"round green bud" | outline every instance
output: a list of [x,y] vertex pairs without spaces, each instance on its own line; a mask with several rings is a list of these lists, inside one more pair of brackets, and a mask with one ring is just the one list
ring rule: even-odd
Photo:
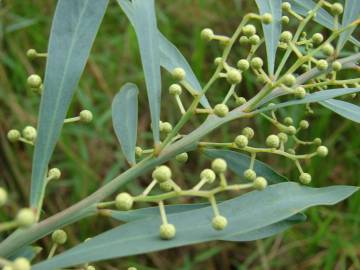
[[319,156],[324,157],[328,155],[328,148],[325,146],[319,146],[316,151]]
[[297,154],[296,153],[295,149],[291,148],[290,148],[286,151],[289,153],[293,155]]
[[322,142],[323,141],[319,138],[315,138],[313,141],[315,145],[320,145]]
[[216,175],[214,171],[210,169],[204,169],[200,174],[200,179],[205,179],[209,184],[210,182],[210,184],[214,182],[216,178]]
[[36,74],[34,74],[30,75],[27,79],[27,83],[29,87],[34,88],[39,88],[41,86],[42,82],[42,80],[40,76]]
[[166,181],[161,183],[160,182],[159,186],[161,190],[165,192],[169,192],[173,189],[173,185],[171,181]]
[[256,45],[260,43],[260,38],[259,36],[255,34],[256,35],[252,35],[249,39],[249,43],[252,45]]
[[269,135],[266,139],[266,145],[271,148],[278,148],[280,144],[280,140],[278,136],[273,134],[271,135]]
[[56,230],[52,233],[51,237],[53,242],[59,245],[60,245],[64,244],[67,240],[67,234],[64,230],[58,229],[60,230]]
[[299,98],[301,99],[305,97],[306,93],[306,92],[305,88],[304,88],[300,86],[298,88],[297,86],[294,90],[294,93],[295,97]]
[[285,117],[283,121],[285,125],[289,125],[288,126],[293,124],[294,122],[292,118],[290,117]]
[[342,65],[341,62],[337,61],[335,61],[332,63],[332,67],[333,71],[340,71],[342,69]]
[[259,74],[258,76],[257,74],[256,81],[257,83],[262,84],[266,83],[267,79],[267,77],[263,74]]
[[216,173],[224,173],[227,169],[227,164],[225,160],[221,158],[216,158],[218,159],[213,160],[211,166],[212,170]]
[[37,51],[34,49],[30,49],[28,50],[27,50],[26,54],[28,58],[32,59],[36,57],[37,55]]
[[241,36],[239,39],[239,43],[242,45],[245,45],[249,43],[249,38],[245,36]]
[[160,183],[170,180],[172,175],[171,171],[169,167],[165,165],[161,165],[154,170],[152,174],[153,179],[157,180]]
[[237,98],[236,99],[236,105],[240,106],[246,103],[247,100],[243,97],[239,97]]
[[256,179],[256,173],[255,171],[251,169],[248,169],[244,171],[244,176],[246,180],[253,181]]
[[305,129],[307,129],[309,126],[309,122],[306,120],[301,120],[299,124],[300,128]]
[[21,136],[20,132],[18,131],[19,130],[14,129],[10,130],[7,134],[7,137],[10,142],[15,142],[19,140]]
[[2,207],[7,202],[8,196],[7,192],[4,188],[0,187],[0,207]]
[[87,123],[91,122],[93,118],[93,115],[91,111],[87,110],[82,110],[79,115],[80,117],[80,121]]
[[86,268],[86,270],[96,270],[95,266],[91,265],[88,265]]
[[133,205],[134,201],[132,196],[129,193],[123,192],[117,195],[115,199],[115,205],[117,209],[126,211],[131,209]]
[[249,60],[244,59],[240,59],[237,63],[237,68],[238,66],[239,70],[244,71],[248,70],[248,69],[250,65],[248,61]]
[[323,42],[324,38],[322,34],[320,33],[315,33],[312,37],[312,39],[311,37],[313,43],[317,45]]
[[310,174],[306,173],[301,173],[299,177],[299,181],[303,184],[309,184],[311,182],[312,178]]
[[137,157],[141,157],[143,153],[143,149],[141,147],[137,146],[136,146],[135,150],[135,154]]
[[214,108],[214,114],[218,116],[219,117],[224,117],[228,114],[229,110],[228,106],[224,104],[217,104]]
[[242,79],[242,75],[241,74],[238,70],[234,68],[230,68],[227,72],[227,76],[226,78],[229,84],[236,84],[240,83]]
[[288,16],[282,16],[281,19],[281,23],[283,24],[287,24],[291,21],[290,20]]
[[176,233],[176,229],[174,225],[170,224],[162,224],[160,227],[160,237],[164,240],[169,240],[175,237]]
[[137,268],[135,267],[130,267],[126,270],[137,270]]
[[245,127],[242,131],[242,135],[245,135],[249,140],[253,138],[255,133],[253,129],[250,127]]
[[293,37],[292,33],[289,31],[285,31],[281,33],[280,40],[283,42],[287,43],[291,41]]
[[269,13],[264,13],[261,17],[261,21],[265,24],[270,24],[273,20],[273,16]]
[[181,95],[182,91],[182,89],[180,85],[178,84],[171,84],[169,88],[169,92],[170,94],[175,96],[176,95]]
[[182,68],[179,67],[175,68],[172,72],[172,76],[175,80],[180,81],[184,80],[184,79],[186,75],[185,70]]
[[319,70],[322,71],[326,70],[328,67],[328,62],[326,60],[322,59],[318,61],[317,61],[316,65]]
[[171,124],[168,122],[160,122],[159,126],[160,132],[166,133],[166,134],[171,132],[173,128]]
[[223,58],[221,57],[216,57],[214,60],[215,65],[220,65],[222,62]]
[[292,126],[288,126],[286,132],[291,135],[295,135],[297,131],[295,127],[291,125]]
[[16,221],[20,227],[26,228],[29,227],[35,223],[36,219],[34,212],[29,208],[23,208],[22,210],[21,208],[16,217]]
[[247,24],[249,25],[245,25],[242,29],[242,33],[243,32],[245,36],[249,37],[254,35],[255,33],[256,35],[256,27],[254,25],[250,24]]
[[49,170],[48,174],[48,178],[55,179],[59,179],[61,176],[61,171],[57,168],[53,168]]
[[291,9],[291,4],[288,2],[283,2],[281,6],[283,11],[290,11]]
[[324,44],[322,48],[321,49],[321,50],[325,55],[329,56],[333,55],[334,51],[334,47],[331,44],[327,43],[328,44]]
[[12,265],[12,269],[15,270],[31,270],[31,265],[28,259],[27,259],[23,257],[20,257],[16,259],[15,260]]
[[331,11],[333,14],[334,15],[339,15],[343,13],[343,5],[340,3],[335,3],[331,5]]
[[216,230],[222,230],[226,227],[228,223],[227,219],[224,216],[218,215],[216,216],[212,219],[212,227]]
[[267,180],[263,177],[256,177],[256,179],[255,179],[253,184],[254,188],[258,190],[262,190],[266,188],[267,186]]
[[251,67],[255,69],[259,69],[262,68],[263,64],[263,60],[262,59],[258,57],[254,57],[251,61],[250,63]]
[[12,266],[8,265],[5,266],[1,269],[4,270],[14,270],[14,268]]
[[284,76],[284,84],[289,87],[293,86],[296,82],[296,79],[294,75],[292,74],[288,74]]
[[245,148],[248,144],[248,138],[244,135],[239,135],[235,138],[235,142],[234,140],[236,146],[240,148]]
[[206,41],[211,41],[213,39],[214,35],[214,34],[213,30],[209,28],[206,28],[202,30],[201,33],[201,38]]
[[278,136],[281,142],[286,143],[288,140],[288,135],[286,133],[282,132],[281,132],[276,136]]
[[33,142],[35,141],[37,136],[37,132],[35,128],[31,126],[28,126],[24,128],[22,132],[23,137],[27,140]]
[[188,159],[188,155],[185,151],[184,153],[178,154],[175,159],[176,159],[177,162],[182,163],[186,163]]

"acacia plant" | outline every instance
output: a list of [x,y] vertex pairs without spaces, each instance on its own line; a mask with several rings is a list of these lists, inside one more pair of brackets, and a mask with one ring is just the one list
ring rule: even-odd
[[[311,125],[307,120],[295,121],[290,117],[279,119],[279,111],[285,113],[288,106],[301,106],[309,115],[316,114],[318,106],[323,106],[336,113],[355,122],[360,122],[360,108],[349,101],[360,91],[359,66],[360,53],[356,53],[360,44],[352,35],[359,22],[360,6],[356,0],[346,0],[344,5],[323,0],[292,0],[286,3],[279,0],[255,0],[260,13],[250,13],[239,19],[238,25],[231,36],[216,33],[209,27],[199,33],[204,41],[217,43],[222,53],[214,59],[214,67],[206,84],[201,85],[187,62],[175,46],[162,35],[157,28],[154,0],[117,0],[136,32],[143,67],[151,119],[153,145],[137,145],[138,95],[145,96],[133,83],[124,84],[113,100],[112,107],[113,126],[129,168],[81,201],[51,217],[44,217],[42,209],[47,187],[61,177],[61,170],[50,160],[64,124],[77,121],[90,122],[94,115],[85,109],[76,117],[66,118],[68,108],[88,57],[91,47],[108,4],[108,0],[59,0],[54,14],[47,53],[39,53],[33,48],[27,52],[29,58],[46,57],[46,67],[44,83],[39,75],[30,75],[27,84],[42,97],[37,128],[27,126],[21,132],[16,129],[8,131],[9,141],[25,143],[34,146],[34,150],[29,207],[19,210],[13,221],[1,221],[0,232],[9,234],[0,244],[0,264],[7,270],[48,270],[81,265],[82,269],[95,269],[89,262],[138,254],[180,246],[215,240],[248,241],[264,238],[280,232],[306,219],[302,211],[311,206],[334,204],[351,195],[358,188],[349,186],[337,186],[316,188],[305,186],[316,182],[306,170],[306,163],[315,158],[324,158],[329,151],[320,138],[305,138],[303,131]],[[62,228],[93,215],[126,222],[54,257],[57,247],[65,242],[67,237]],[[185,171],[189,151],[198,151],[211,159],[211,165],[192,177],[198,178],[198,183],[189,189],[178,184],[167,162],[173,159]],[[299,177],[290,181],[256,158],[262,153],[280,156],[293,162]],[[178,112],[178,121],[171,124],[161,112],[161,66],[172,75],[173,83],[167,87],[169,98]],[[242,125],[242,119],[254,119],[258,117],[265,118],[273,125],[274,134],[266,134],[263,145],[253,143],[252,138],[263,131]],[[221,126],[235,120],[240,128],[236,137],[229,141],[204,141],[204,137]],[[31,246],[38,240],[51,234],[54,244],[45,260],[35,263],[31,262],[38,251]],[[130,194],[124,191],[126,183],[148,174],[148,185],[141,194]],[[168,200],[184,197],[200,197],[204,203],[183,205],[167,205]],[[251,76],[255,76],[259,91],[249,99],[244,82]],[[184,131],[193,117],[204,121],[188,133]],[[240,195],[218,203],[216,199],[218,193],[228,193]],[[328,29],[327,34],[312,32],[314,22]],[[0,188],[0,205],[6,204],[7,192]],[[223,102],[214,105],[213,96],[224,93]],[[245,58],[239,59],[234,48],[248,52]],[[139,202],[156,205],[151,207],[136,209]],[[224,90],[213,86],[218,81],[226,82]],[[184,102],[184,94],[191,98],[191,103]],[[297,26],[295,30],[288,23]]]

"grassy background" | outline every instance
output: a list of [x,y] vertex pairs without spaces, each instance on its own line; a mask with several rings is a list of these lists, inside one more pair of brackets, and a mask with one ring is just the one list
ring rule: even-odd
[[[105,182],[127,168],[112,129],[110,108],[111,100],[122,84],[128,81],[135,82],[144,90],[143,77],[135,35],[117,4],[112,0],[110,4],[96,40],[89,60],[68,115],[73,116],[85,108],[93,111],[95,118],[91,124],[66,124],[51,164],[62,169],[63,175],[62,179],[50,185],[47,192],[44,216],[50,216],[85,197]],[[321,269],[360,269],[360,193],[332,208],[324,207],[307,210],[309,221],[275,237],[251,243],[230,243],[216,242],[181,248],[98,264],[100,269],[125,269],[129,265],[136,265],[140,269]],[[41,52],[46,51],[51,19],[57,1],[51,0],[2,0],[0,10],[1,37],[0,50],[0,186],[5,186],[11,193],[11,203],[0,214],[1,219],[13,216],[17,209],[26,205],[28,201],[32,148],[21,144],[10,144],[6,138],[6,133],[11,127],[20,129],[29,124],[36,126],[39,97],[26,88],[26,77],[34,72],[43,75],[45,63],[44,59],[28,60],[25,53],[27,49],[34,48]],[[204,27],[212,27],[217,33],[231,34],[239,22],[245,11],[253,10],[253,1],[195,0],[171,1],[157,0],[159,28],[183,52],[201,81],[205,83],[214,68],[212,62],[220,52],[219,48],[203,43],[199,38],[199,32]],[[360,147],[359,127],[319,107],[314,107],[317,115],[309,117],[312,126],[303,135],[308,138],[322,137],[331,151],[327,159],[315,159],[304,167],[313,175],[313,186],[322,186],[334,184],[359,184]],[[70,236],[69,247],[117,224],[101,217],[80,222],[66,229]],[[271,131],[271,127],[260,118],[250,122],[236,122],[220,129],[210,137],[215,141],[229,141],[245,126],[251,124],[256,130],[256,141],[261,142]],[[192,153],[186,169],[173,166],[179,183],[186,186],[193,177],[193,172],[201,171],[206,161],[196,153]],[[151,137],[149,131],[149,118],[145,95],[142,91],[138,145],[149,145]],[[293,179],[297,179],[297,172],[289,162],[262,155],[261,159],[271,164],[280,172]],[[179,116],[164,90],[163,120],[174,122]],[[140,192],[149,180],[148,176],[144,176],[126,187],[133,193]],[[246,97],[258,89],[250,75],[241,88]],[[281,112],[283,116],[289,114],[298,119],[304,114],[302,107]],[[222,99],[225,93],[214,89],[211,98],[214,104]],[[48,250],[51,243],[47,238],[38,243]],[[163,86],[165,90],[170,82],[168,75],[164,74]],[[245,52],[237,50],[237,58]],[[194,120],[192,125],[196,125],[199,120]],[[45,257],[47,252],[43,252],[40,256]]]

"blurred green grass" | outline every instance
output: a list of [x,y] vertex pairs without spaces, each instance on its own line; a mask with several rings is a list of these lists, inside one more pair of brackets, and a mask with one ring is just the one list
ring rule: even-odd
[[[83,108],[92,110],[96,119],[89,125],[76,124],[66,125],[50,165],[61,168],[63,175],[62,180],[54,183],[48,188],[44,216],[50,216],[84,197],[127,167],[112,129],[110,108],[111,100],[122,84],[128,81],[135,82],[144,90],[144,82],[135,34],[115,1],[111,1],[68,115],[74,116]],[[332,208],[321,207],[307,211],[309,221],[273,238],[251,243],[226,243],[220,242],[204,244],[108,262],[99,265],[101,269],[122,269],[128,265],[134,265],[141,269],[335,269],[360,269],[360,193]],[[11,215],[20,207],[27,204],[30,179],[32,148],[19,144],[10,145],[6,138],[6,132],[11,128],[21,129],[28,124],[35,125],[40,98],[26,88],[26,77],[34,72],[43,75],[45,63],[44,59],[28,60],[25,53],[27,49],[34,48],[41,52],[46,50],[52,15],[56,4],[54,0],[43,1],[3,0],[0,4],[0,183],[11,191],[12,204],[1,214],[1,218]],[[219,33],[230,34],[246,11],[254,11],[254,1],[206,0],[195,0],[173,1],[157,0],[159,28],[183,52],[201,81],[205,82],[213,68],[213,59],[221,52],[216,46],[205,44],[199,39],[200,29],[209,26]],[[331,151],[326,159],[316,159],[305,167],[314,177],[314,186],[337,184],[359,185],[360,146],[359,127],[315,105],[316,116],[311,117],[311,128],[304,133],[307,138],[322,137]],[[94,218],[66,228],[70,235],[69,247],[117,224],[103,218]],[[210,135],[217,140],[230,140],[246,125],[251,124],[256,130],[259,144],[271,131],[271,127],[262,118],[252,121],[234,122]],[[180,185],[188,185],[194,177],[193,172],[199,172],[207,162],[197,153],[191,153],[186,170],[173,166]],[[149,120],[145,94],[142,94],[138,145],[150,145]],[[291,179],[297,179],[297,173],[291,163],[261,155],[261,159],[268,162]],[[162,113],[163,119],[174,123],[178,116],[164,90]],[[126,186],[132,193],[140,192],[149,179],[145,176]],[[248,77],[242,87],[245,95],[250,95],[257,90],[253,77]],[[300,120],[303,115],[303,108],[293,108],[282,112],[282,116],[289,114]],[[210,98],[215,104],[225,93],[215,90]],[[163,88],[166,89],[170,82],[168,75],[164,74]],[[49,248],[49,241],[45,239],[38,243]],[[238,57],[245,52],[237,50]],[[197,119],[191,125],[197,125]]]

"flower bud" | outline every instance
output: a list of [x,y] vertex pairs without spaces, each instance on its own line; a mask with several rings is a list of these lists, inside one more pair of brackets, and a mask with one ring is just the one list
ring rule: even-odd
[[213,160],[213,163],[212,161],[211,167],[214,172],[219,174],[220,173],[224,173],[227,169],[227,163],[224,159],[220,158],[216,158],[218,159]]
[[320,145],[322,142],[323,141],[319,138],[315,138],[313,141],[315,145]]
[[324,44],[322,48],[321,47],[321,51],[327,56],[329,56],[333,55],[334,51],[334,47],[331,44],[327,43],[328,44]]
[[141,157],[143,153],[143,149],[141,147],[137,146],[136,146],[135,150],[135,154],[137,157]]
[[245,36],[246,35],[247,37],[254,36],[252,35],[256,34],[256,29],[254,25],[250,24],[246,25],[242,28],[242,30]]
[[12,269],[15,270],[31,270],[31,266],[29,260],[23,257],[17,257],[19,258],[15,259],[12,265]]
[[270,24],[273,20],[273,18],[271,14],[269,13],[264,13],[261,17],[262,22],[265,24]]
[[92,121],[93,117],[93,115],[91,111],[87,110],[82,110],[79,115],[80,116],[80,120],[86,123],[88,123]]
[[266,139],[266,145],[271,148],[278,148],[280,144],[280,140],[278,136],[273,134],[271,135],[269,135]]
[[282,132],[278,133],[278,136],[281,142],[286,143],[288,140],[288,135],[285,133]]
[[28,58],[33,59],[33,58],[37,57],[37,51],[34,49],[30,49],[28,50],[27,50],[26,54]]
[[14,129],[10,130],[7,134],[7,137],[10,142],[15,142],[19,140],[21,136],[20,132],[18,131],[19,130]]
[[130,267],[126,270],[137,270],[137,268],[135,267]]
[[53,179],[59,179],[61,176],[61,171],[57,168],[53,168],[49,170],[48,174],[48,178]]
[[178,154],[175,158],[177,162],[182,163],[186,163],[188,159],[188,155],[185,151],[184,153]]
[[1,269],[4,270],[14,270],[14,268],[12,266],[8,265],[5,266]]
[[221,57],[216,57],[214,60],[214,64],[216,65],[220,65],[222,62],[223,58]]
[[226,78],[229,84],[238,84],[240,83],[242,79],[242,75],[241,74],[238,70],[234,68],[230,68],[227,72],[227,76]]
[[251,169],[248,169],[244,171],[244,176],[246,180],[253,181],[256,179],[256,173],[255,171]]
[[255,189],[260,190],[262,190],[266,188],[267,186],[267,180],[263,177],[257,177],[254,181],[253,185]]
[[165,165],[161,165],[154,170],[152,174],[153,179],[157,180],[160,183],[170,180],[172,175],[171,171],[169,167]]
[[184,80],[184,79],[186,75],[185,70],[182,68],[179,67],[175,68],[172,72],[172,76],[175,80],[180,81]]
[[0,187],[0,207],[2,207],[7,202],[8,196],[7,192],[4,188]]
[[52,237],[53,242],[59,245],[60,245],[64,244],[67,240],[67,236],[66,231],[58,229],[60,230],[56,230],[53,232],[51,237]]
[[246,99],[243,97],[239,97],[235,99],[237,100],[235,101],[237,106],[240,106],[246,103]]
[[169,91],[170,94],[175,96],[176,95],[181,95],[182,91],[182,89],[180,85],[178,84],[172,84],[171,86],[170,84]]
[[251,61],[250,63],[252,68],[257,69],[258,69],[262,68],[263,64],[263,60],[262,59],[258,57],[254,57]]
[[249,39],[249,43],[252,45],[256,45],[260,43],[260,38],[259,36],[255,34],[256,35],[252,35]]
[[322,34],[320,33],[315,33],[312,37],[312,39],[311,37],[313,43],[317,45],[323,42],[324,38]]
[[224,104],[217,104],[214,108],[214,114],[218,116],[219,117],[224,117],[228,114],[229,110],[228,106]]
[[335,61],[332,63],[332,67],[333,71],[340,71],[342,69],[342,65],[341,62],[337,61]]
[[297,86],[294,90],[294,93],[295,97],[299,98],[301,99],[305,97],[306,93],[306,92],[305,88],[304,88],[300,86],[298,88]]
[[301,173],[299,177],[300,182],[303,184],[309,184],[311,182],[312,178],[310,174],[306,173]]
[[319,146],[316,151],[317,153],[320,157],[324,157],[328,155],[328,148],[325,146]]
[[22,208],[18,213],[16,217],[16,221],[20,227],[26,228],[29,227],[34,224],[36,220],[34,212],[29,208]]
[[281,23],[284,24],[288,24],[290,20],[288,16],[282,16],[281,19]]
[[42,82],[42,80],[40,76],[36,74],[34,74],[30,75],[27,79],[27,83],[30,88],[39,88],[41,86]]
[[95,266],[91,265],[88,265],[86,268],[86,270],[96,270]]
[[160,227],[160,237],[164,240],[169,240],[175,237],[176,233],[176,229],[174,225],[170,224],[162,224]]
[[210,183],[210,184],[214,182],[216,178],[216,176],[213,170],[209,169],[204,169],[200,174],[200,178],[201,180],[204,179],[209,183]]
[[292,126],[288,126],[286,132],[287,133],[291,135],[295,135],[297,131],[295,127],[291,125]]
[[228,223],[227,219],[224,216],[218,215],[216,216],[212,219],[212,227],[216,230],[222,230],[226,227]]
[[245,148],[248,144],[248,138],[244,135],[238,135],[235,139],[235,145],[240,148]]
[[124,192],[117,194],[115,201],[115,205],[117,209],[126,211],[131,209],[134,201],[132,196],[128,193]]
[[341,3],[335,3],[331,5],[331,11],[333,14],[334,15],[339,15],[343,13],[343,7]]
[[239,39],[239,43],[242,45],[244,45],[249,43],[249,38],[245,36],[241,36]]
[[206,41],[211,41],[213,39],[214,35],[214,34],[213,30],[209,28],[206,28],[202,30],[201,33],[201,38]]
[[166,134],[171,132],[173,127],[172,126],[169,122],[160,122],[159,128],[160,130],[160,132],[166,133]]
[[172,185],[171,181],[167,181],[160,183],[159,186],[160,189],[165,192],[170,192],[173,188],[173,183]]
[[326,70],[328,67],[328,62],[326,60],[322,59],[318,61],[317,61],[316,65],[319,70],[322,71]]
[[296,82],[296,79],[294,75],[292,74],[288,74],[284,76],[284,84],[289,87],[293,86]]
[[288,126],[293,124],[293,119],[290,117],[285,117],[284,120],[283,119],[285,125],[289,125]]
[[242,131],[242,135],[245,135],[249,140],[253,138],[255,133],[253,129],[250,127],[245,127]]
[[238,70],[245,71],[249,68],[250,64],[249,64],[248,60],[244,59],[240,59],[237,63],[237,67],[240,69]]
[[291,4],[288,2],[283,2],[281,6],[283,11],[290,11],[291,9]]
[[31,126],[28,126],[24,128],[22,132],[23,137],[27,140],[33,142],[35,141],[37,136],[37,132],[35,128]]
[[291,41],[293,37],[292,33],[289,31],[285,31],[281,33],[280,40],[285,43],[287,43]]
[[306,120],[301,120],[299,124],[300,128],[305,129],[307,129],[309,126],[309,122]]

